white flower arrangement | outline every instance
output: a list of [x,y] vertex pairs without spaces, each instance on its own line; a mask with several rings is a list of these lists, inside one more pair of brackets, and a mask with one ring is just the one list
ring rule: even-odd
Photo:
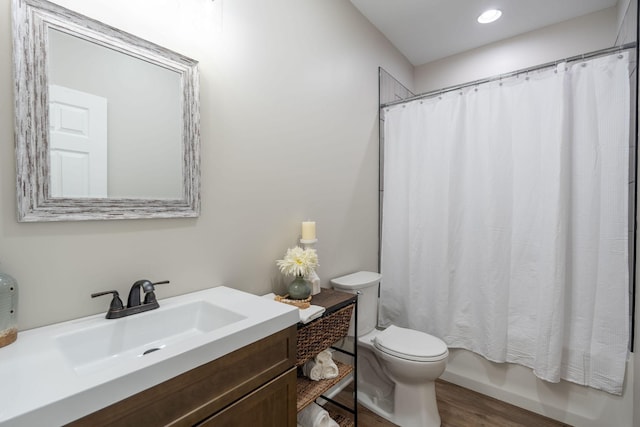
[[287,249],[284,259],[275,261],[276,263],[282,273],[287,276],[306,276],[312,273],[319,264],[316,250],[311,248],[302,249],[301,247],[297,246],[296,247]]

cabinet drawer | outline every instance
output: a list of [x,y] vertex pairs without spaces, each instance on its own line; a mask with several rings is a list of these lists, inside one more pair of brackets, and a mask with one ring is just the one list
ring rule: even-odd
[[295,397],[296,381],[296,369],[292,368],[284,374],[201,423],[197,427],[293,427],[297,426],[296,415],[296,401]]
[[296,326],[288,328],[203,365],[98,411],[69,424],[73,426],[127,426],[160,425],[190,426],[196,424],[293,367],[295,360]]

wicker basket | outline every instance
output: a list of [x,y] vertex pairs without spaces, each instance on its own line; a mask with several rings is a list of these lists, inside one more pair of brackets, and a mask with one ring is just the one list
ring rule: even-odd
[[322,317],[302,327],[297,330],[297,359],[296,366],[301,366],[316,355],[347,335],[354,304],[351,304],[328,315]]

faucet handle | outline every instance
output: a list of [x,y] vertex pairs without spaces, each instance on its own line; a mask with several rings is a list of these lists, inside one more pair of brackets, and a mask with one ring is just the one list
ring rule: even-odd
[[156,282],[154,283],[150,283],[149,281],[145,281],[147,282],[144,286],[143,284],[143,289],[145,292],[144,304],[148,304],[156,302],[156,299],[154,291],[155,290],[154,286],[156,285],[163,284],[167,284],[171,282],[169,280],[165,280],[163,281]]
[[149,291],[153,291],[155,285],[166,284],[170,283],[170,281],[169,280],[165,280],[163,281],[159,281],[154,283],[150,283],[148,280],[147,282],[149,282],[147,285],[149,287],[147,287],[143,285],[143,289],[147,292]]
[[112,291],[107,291],[95,293],[91,294],[91,297],[94,298],[105,295],[112,294],[113,294],[113,297],[111,302],[110,305],[109,311],[116,310],[120,310],[124,309],[124,306],[122,301],[119,296],[118,291],[114,290],[110,290]]

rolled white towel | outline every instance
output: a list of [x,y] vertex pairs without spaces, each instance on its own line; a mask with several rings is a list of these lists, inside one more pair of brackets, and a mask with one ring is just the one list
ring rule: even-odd
[[316,355],[314,359],[316,366],[320,366],[321,371],[320,375],[322,379],[330,379],[335,378],[339,375],[339,371],[337,365],[333,361],[332,356],[332,352],[327,349]]
[[330,350],[326,349],[316,355],[315,358],[316,362],[321,363],[325,363],[332,362],[332,354]]
[[323,379],[323,366],[320,364],[315,362],[315,360],[311,360],[307,362],[302,366],[302,371],[303,375],[304,375],[312,380],[317,381]]
[[315,403],[312,403],[297,414],[297,423],[303,427],[338,427],[338,425],[329,415],[327,411]]
[[322,368],[321,372],[321,376],[325,379],[329,379],[336,378],[339,374],[339,370],[336,364],[332,361],[329,362],[320,364]]

